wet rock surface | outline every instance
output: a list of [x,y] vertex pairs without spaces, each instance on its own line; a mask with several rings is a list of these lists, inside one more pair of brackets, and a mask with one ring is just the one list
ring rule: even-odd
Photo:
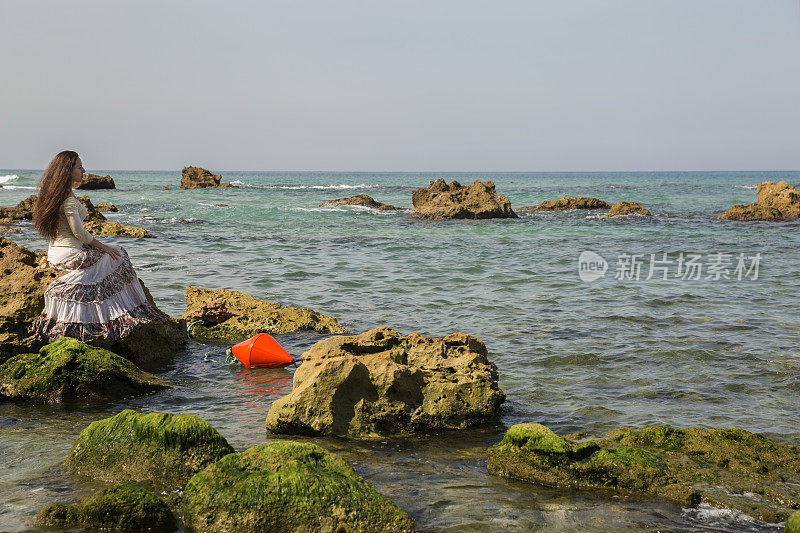
[[130,481],[140,483],[153,490],[169,490],[184,486],[190,477],[213,462],[235,451],[211,425],[200,418],[186,414],[176,415],[161,413],[141,414],[129,409],[112,417],[94,422],[81,432],[74,444],[65,463],[65,468],[72,474],[109,482]]
[[236,187],[228,183],[221,182],[221,175],[211,173],[209,170],[199,167],[189,166],[182,169],[182,176],[180,184],[180,189],[191,189],[217,187]]
[[129,226],[114,222],[102,222],[91,221],[84,222],[84,226],[89,233],[95,236],[110,236],[136,238],[153,238],[152,234],[144,228],[133,226]]
[[800,217],[800,191],[785,181],[774,182],[770,181],[760,183],[757,188],[757,203],[745,205],[737,204],[717,218],[722,219],[744,221],[772,221],[793,220]]
[[767,522],[781,522],[800,506],[800,486],[795,481],[800,478],[800,448],[774,442],[762,436],[739,429],[677,429],[667,426],[653,426],[640,429],[619,429],[593,440],[579,434],[561,437],[541,424],[529,423],[511,426],[502,442],[489,448],[487,467],[490,473],[549,486],[583,489],[604,489],[663,497],[691,507],[702,502],[733,509]]
[[638,215],[647,216],[651,216],[651,212],[635,202],[622,201],[612,205],[609,212],[606,216],[610,217],[615,216]]
[[373,438],[391,435],[408,435],[422,431],[442,429],[461,429],[485,422],[495,417],[506,395],[498,387],[497,367],[487,358],[487,349],[479,339],[457,332],[442,338],[430,338],[415,334],[404,336],[389,328],[378,328],[359,335],[331,337],[318,342],[302,355],[302,364],[294,373],[292,393],[273,402],[266,420],[267,429],[275,433],[317,435],[323,434],[357,438]]
[[281,441],[251,448],[244,452],[226,456],[191,478],[184,491],[182,505],[184,522],[195,532],[226,533],[274,531],[399,532],[410,532],[414,530],[413,520],[390,500],[373,489],[344,460],[314,444]]
[[384,204],[375,200],[367,194],[360,195],[332,200],[321,203],[320,207],[356,206],[361,206],[379,210],[398,210],[402,209],[392,205]]
[[98,212],[119,212],[118,208],[114,204],[106,202],[101,202],[95,205]]
[[131,361],[109,351],[90,346],[72,338],[63,338],[41,348],[38,353],[17,355],[0,365],[0,400],[22,401],[38,403],[91,402],[116,399],[162,390],[171,387],[169,383],[136,367]]
[[552,200],[544,201],[537,205],[526,206],[518,209],[524,211],[555,211],[579,209],[608,209],[612,206],[604,201],[596,198],[588,197],[562,197],[557,200]]
[[76,189],[90,190],[105,189],[115,189],[115,183],[112,177],[109,175],[102,176],[89,173],[85,173],[80,185]]
[[[0,363],[17,354],[37,352],[46,342],[32,334],[30,327],[33,321],[44,309],[44,293],[48,285],[63,273],[46,265],[46,254],[34,252],[0,236]],[[109,350],[131,360],[139,366],[154,364],[169,359],[187,344],[184,321],[174,319],[161,312],[162,321],[147,324],[133,331],[129,336],[114,342],[101,339],[92,344]],[[142,284],[149,302],[155,307],[152,297],[146,287]]]
[[429,187],[417,189],[412,192],[413,215],[419,218],[432,220],[457,219],[517,218],[508,199],[495,191],[495,184],[490,181],[485,182],[475,181],[471,186],[464,186],[455,180],[448,184],[442,179],[431,181]]
[[246,339],[260,332],[271,333],[286,333],[299,330],[308,330],[331,334],[342,333],[347,330],[333,318],[324,316],[314,310],[286,306],[261,300],[240,292],[222,289],[216,290],[205,289],[188,286],[184,294],[187,310],[182,319],[189,323],[200,320],[203,324],[197,324],[191,328],[192,335],[200,340],[215,341]]
[[92,531],[139,532],[147,531],[165,533],[171,533],[178,528],[178,524],[167,504],[155,495],[135,483],[121,483],[112,487],[104,489],[77,504],[69,505],[58,503],[48,505],[41,509],[37,517],[36,526],[45,529],[79,529]]

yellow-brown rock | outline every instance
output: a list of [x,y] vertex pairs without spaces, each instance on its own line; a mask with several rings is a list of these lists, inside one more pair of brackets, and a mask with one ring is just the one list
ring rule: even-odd
[[99,236],[112,236],[138,238],[150,238],[153,236],[145,229],[140,227],[128,226],[114,222],[104,222],[90,221],[84,222],[84,226],[92,235]]
[[308,330],[332,334],[343,333],[347,330],[335,319],[309,309],[291,307],[265,301],[237,291],[221,289],[213,290],[187,286],[184,295],[188,311],[182,317],[188,324],[201,319],[204,323],[191,327],[191,334],[200,340],[213,341],[229,341],[246,339],[258,333],[286,333],[299,330]]
[[597,198],[587,197],[562,197],[557,200],[552,200],[544,201],[535,206],[527,206],[518,209],[525,211],[556,211],[580,209],[608,209],[612,206],[606,202]]
[[180,189],[191,189],[215,187],[236,187],[228,183],[221,183],[221,175],[213,174],[210,171],[200,167],[189,166],[182,169],[182,176],[180,185]]
[[115,183],[113,179],[110,175],[102,176],[89,173],[85,173],[81,184],[76,188],[84,190],[109,189],[115,189]]
[[511,208],[510,201],[504,196],[498,194],[495,190],[495,185],[492,181],[482,182],[476,180],[471,186],[464,186],[455,180],[448,184],[442,179],[431,181],[429,187],[417,189],[412,192],[413,215],[419,218],[432,220],[457,219],[518,218]]
[[408,435],[416,432],[440,429],[461,429],[485,422],[496,416],[506,395],[498,387],[497,367],[488,359],[485,345],[477,338],[457,332],[442,338],[430,338],[415,334],[404,336],[389,328],[378,328],[355,336],[335,336],[318,342],[302,355],[302,363],[294,375],[292,393],[273,402],[266,420],[266,428],[274,433],[317,435],[334,435],[357,438],[372,438],[390,435]]
[[760,220],[765,221],[777,221],[797,219],[800,215],[800,191],[785,181],[774,182],[770,181],[760,183],[757,188],[757,203],[745,205],[738,204],[718,217],[722,219],[748,221]]
[[95,206],[98,212],[118,212],[118,209],[114,204],[105,202],[100,202]]
[[609,212],[606,216],[617,216],[634,215],[651,216],[651,212],[635,202],[622,201],[612,205]]

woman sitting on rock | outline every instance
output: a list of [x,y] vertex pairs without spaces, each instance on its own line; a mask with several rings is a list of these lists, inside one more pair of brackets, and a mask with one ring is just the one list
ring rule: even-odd
[[43,313],[34,321],[33,330],[49,342],[61,337],[71,337],[87,342],[102,338],[112,341],[125,337],[137,326],[160,319],[158,311],[147,301],[143,289],[124,249],[99,242],[82,225],[88,211],[70,190],[81,183],[84,172],[81,159],[75,151],[63,151],[55,156],[41,177],[33,213],[33,226],[49,243],[47,257],[49,265],[68,272],[51,283],[44,293],[45,303]]

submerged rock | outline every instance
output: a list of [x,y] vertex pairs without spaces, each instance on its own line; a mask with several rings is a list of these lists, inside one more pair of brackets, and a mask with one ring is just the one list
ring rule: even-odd
[[99,236],[112,236],[138,238],[152,238],[152,235],[146,229],[139,227],[129,226],[114,222],[92,222],[84,222],[85,227],[92,235]]
[[170,533],[178,529],[178,524],[168,506],[164,501],[145,489],[134,483],[122,483],[98,492],[75,505],[67,505],[56,503],[45,506],[38,514],[36,524],[38,528],[59,529],[86,528],[92,530],[106,530],[132,533],[146,531]]
[[88,190],[105,189],[115,189],[115,183],[113,179],[110,175],[102,176],[89,173],[85,173],[80,185],[76,189]]
[[300,330],[309,330],[333,334],[346,332],[346,329],[333,318],[324,316],[313,310],[286,306],[261,300],[240,292],[222,289],[213,290],[187,286],[184,295],[188,311],[182,317],[188,324],[199,319],[205,322],[191,328],[192,335],[202,340],[215,341],[246,339],[260,332],[273,333],[284,333]]
[[651,212],[635,202],[622,201],[614,204],[610,209],[609,213],[605,216],[611,217],[612,216],[618,216],[633,215],[633,214],[645,216],[651,216]]
[[186,414],[176,415],[160,413],[141,414],[129,409],[112,417],[93,422],[81,432],[74,444],[64,465],[71,473],[107,482],[130,481],[142,483],[155,490],[166,490],[184,486],[190,477],[211,463],[234,451],[225,439],[210,425],[200,418]]
[[59,403],[69,401],[95,401],[115,399],[170,388],[170,384],[151,374],[142,371],[127,359],[106,350],[93,347],[71,338],[62,338],[40,349],[38,354],[21,354],[13,357],[0,365],[0,400],[27,401],[51,403]]
[[118,209],[114,204],[105,202],[100,202],[95,206],[98,212],[118,212]]
[[183,518],[187,526],[198,533],[255,533],[265,531],[414,532],[414,521],[389,499],[376,491],[339,457],[314,444],[283,441],[254,447],[244,452],[226,456],[191,478],[184,491],[182,504]]
[[615,430],[600,438],[590,440],[580,439],[580,435],[560,437],[541,424],[518,424],[509,428],[502,442],[489,448],[487,467],[490,473],[549,486],[585,489],[609,489],[667,498],[683,505],[698,505],[702,500],[714,506],[727,507],[768,522],[784,521],[794,509],[800,507],[800,485],[794,482],[800,478],[800,448],[774,442],[762,436],[739,429],[677,429],[667,426]]
[[398,210],[402,209],[391,205],[385,204],[378,202],[368,195],[364,194],[345,198],[341,198],[324,202],[319,207],[336,207],[346,205],[361,206],[379,210]]
[[562,197],[557,200],[544,201],[535,206],[528,206],[520,208],[518,210],[531,211],[555,211],[581,209],[608,209],[612,206],[604,201],[596,198],[588,197]]
[[487,349],[479,339],[457,332],[442,338],[430,338],[415,334],[404,336],[389,328],[378,328],[356,336],[335,336],[318,342],[302,355],[302,363],[293,376],[293,392],[273,402],[266,420],[267,429],[276,433],[317,435],[326,434],[360,438],[371,438],[389,435],[403,435],[434,429],[460,429],[485,422],[496,416],[506,395],[498,387],[497,367],[487,358]]
[[[37,352],[46,342],[31,332],[30,327],[33,321],[44,309],[44,294],[46,287],[62,273],[46,266],[46,255],[29,250],[0,236],[0,363],[16,354]],[[102,339],[91,343],[128,358],[140,366],[166,360],[184,347],[187,341],[183,321],[173,319],[161,312],[162,320],[144,325],[136,329],[128,336],[112,343]],[[152,297],[142,283],[149,302],[155,307]]]
[[221,175],[214,174],[207,170],[200,167],[189,166],[182,169],[182,176],[180,185],[180,189],[191,189],[215,187],[236,187],[228,183],[221,183]]
[[735,205],[729,210],[717,218],[742,221],[772,221],[793,220],[800,217],[800,191],[785,181],[774,182],[770,181],[760,183],[757,188],[757,203],[745,205]]
[[510,201],[504,196],[498,194],[495,190],[495,185],[491,180],[484,183],[476,180],[471,186],[463,186],[455,180],[448,185],[442,178],[431,182],[427,188],[416,189],[412,193],[413,214],[417,217],[430,220],[455,219],[518,218],[511,208]]

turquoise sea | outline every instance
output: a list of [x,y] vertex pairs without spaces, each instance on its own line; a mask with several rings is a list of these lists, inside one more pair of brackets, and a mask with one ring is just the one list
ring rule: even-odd
[[[362,476],[412,515],[421,531],[778,531],[781,527],[710,507],[686,510],[662,500],[554,490],[487,475],[484,448],[500,440],[507,426],[522,421],[541,422],[559,433],[582,431],[598,434],[623,426],[740,427],[790,444],[800,444],[800,319],[798,308],[800,264],[800,222],[730,222],[715,218],[734,204],[755,202],[755,185],[768,179],[800,184],[800,172],[475,173],[222,172],[224,179],[241,187],[179,191],[179,171],[90,171],[115,177],[117,191],[85,191],[94,202],[114,202],[121,211],[107,215],[110,220],[147,228],[155,239],[104,238],[126,248],[138,272],[163,310],[177,317],[184,312],[183,290],[187,285],[233,289],[281,304],[309,307],[337,319],[357,333],[380,325],[437,337],[461,330],[485,341],[508,399],[498,423],[477,429],[368,443],[318,438],[314,441],[345,456]],[[58,470],[76,435],[91,421],[126,408],[196,414],[214,425],[239,450],[270,440],[263,426],[271,401],[291,391],[291,370],[248,369],[224,364],[226,346],[193,343],[163,371],[180,389],[88,409],[34,408],[0,403],[0,530],[28,531],[39,508],[52,501],[68,501],[97,488],[70,480]],[[365,193],[384,203],[411,208],[411,191],[439,177],[466,183],[492,179],[515,208],[565,196],[595,196],[610,202],[637,201],[655,216],[606,219],[589,212],[521,213],[519,220],[417,221],[407,212],[379,212],[356,208],[318,208],[321,201]],[[12,206],[32,193],[40,171],[0,169],[0,206]],[[587,283],[578,276],[578,258],[582,251],[594,251],[609,263],[605,276]],[[306,332],[276,337],[296,356],[322,337]],[[25,223],[21,233],[4,235],[25,246],[42,251],[47,246]],[[701,264],[700,279],[685,279],[677,272],[680,254]],[[635,254],[641,268],[638,281],[623,265]],[[736,270],[740,254],[747,267],[759,266],[740,277]],[[651,253],[661,267],[649,280]]]

